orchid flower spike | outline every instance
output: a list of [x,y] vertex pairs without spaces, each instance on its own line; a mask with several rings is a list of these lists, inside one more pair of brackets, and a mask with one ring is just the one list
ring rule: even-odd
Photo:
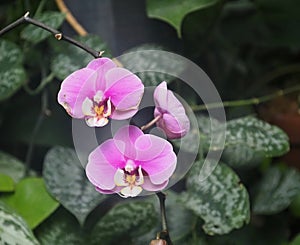
[[93,127],[101,127],[106,125],[110,118],[118,120],[128,119],[136,113],[144,91],[144,87],[140,79],[135,75],[126,69],[117,67],[111,59],[105,58],[98,58],[90,62],[87,67],[76,71],[71,74],[62,82],[60,90],[58,94],[58,102],[65,108],[69,115],[74,118],[85,119],[88,126]]
[[162,82],[159,86],[157,86],[154,92],[154,102],[155,104],[154,117],[158,119],[156,123],[159,128],[161,128],[169,139],[173,139],[180,138],[186,135],[190,128],[190,122],[186,114],[183,106],[179,100],[175,97],[172,91],[168,90],[166,82]]
[[100,193],[108,194],[117,193],[123,197],[134,197],[140,194],[143,190],[150,191],[159,191],[163,189],[167,186],[169,180],[176,168],[177,158],[170,143],[164,139],[153,135],[143,133],[138,127],[129,125],[123,127],[118,130],[113,138],[106,141],[96,148],[89,156],[88,163],[86,167],[86,174],[89,180],[96,188]]

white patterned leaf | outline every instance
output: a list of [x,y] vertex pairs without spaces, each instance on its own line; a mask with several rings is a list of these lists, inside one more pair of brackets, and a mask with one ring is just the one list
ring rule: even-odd
[[74,150],[69,148],[59,147],[53,147],[47,154],[44,161],[43,176],[48,190],[53,196],[57,200],[66,208],[75,215],[79,222],[83,224],[88,214],[99,204],[105,199],[105,196],[96,191],[92,184],[87,179],[84,168],[81,165]]
[[4,204],[0,202],[0,244],[11,245],[35,245],[39,244],[24,220],[19,216],[7,208]]
[[244,185],[240,183],[239,177],[227,166],[225,164],[219,163],[209,177],[203,181],[199,181],[199,174],[203,163],[199,161],[193,165],[187,178],[187,191],[181,195],[181,200],[187,208],[193,211],[197,215],[203,219],[205,223],[203,226],[204,231],[209,235],[220,234],[224,234],[228,233],[232,230],[242,227],[244,224],[249,222],[250,214],[250,207],[248,193]]

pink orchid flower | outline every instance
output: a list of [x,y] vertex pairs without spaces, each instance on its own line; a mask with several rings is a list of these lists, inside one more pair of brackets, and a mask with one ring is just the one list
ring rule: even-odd
[[172,91],[168,90],[166,82],[162,82],[159,86],[157,86],[154,92],[154,101],[155,105],[154,116],[156,118],[156,122],[157,126],[163,130],[166,134],[169,139],[173,139],[180,138],[186,135],[190,128],[190,122],[186,114],[183,106],[179,100],[175,97]]
[[58,101],[72,117],[81,119],[84,118],[89,127],[100,127],[105,126],[108,122],[108,118],[119,120],[127,119],[131,117],[136,113],[144,91],[144,87],[140,79],[135,75],[126,69],[117,67],[113,61],[107,58],[98,58],[90,62],[85,69],[83,68],[74,72],[70,75],[62,82],[60,90],[58,94]]
[[88,163],[86,167],[86,174],[91,183],[95,186],[98,192],[108,194],[117,193],[123,197],[134,197],[140,194],[143,189],[147,191],[158,191],[163,189],[167,186],[169,179],[175,170],[176,166],[177,158],[170,143],[164,139],[153,135],[143,133],[138,127],[129,125],[123,127],[118,130],[113,138],[106,141],[96,148],[89,156]]

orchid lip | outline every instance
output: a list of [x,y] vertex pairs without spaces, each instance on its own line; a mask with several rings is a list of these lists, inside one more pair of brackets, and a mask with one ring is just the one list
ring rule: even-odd
[[82,105],[82,111],[85,117],[86,123],[87,121],[88,126],[95,127],[93,126],[101,127],[105,126],[109,121],[108,122],[108,118],[112,113],[113,107],[110,98],[106,100],[101,100],[103,99],[103,95],[102,91],[98,91],[92,100],[88,98],[85,99]]
[[[144,177],[143,175],[141,166],[139,166],[138,169],[138,175],[135,174],[135,171],[132,170],[130,174],[126,169],[125,171],[119,168],[118,169],[115,174],[114,179],[116,186],[120,186],[123,187],[118,194],[123,197],[127,198],[128,197],[134,197],[138,195],[142,192],[143,188],[141,186],[144,182]],[[130,160],[128,160],[132,162],[134,161]],[[131,165],[130,168],[131,170]]]

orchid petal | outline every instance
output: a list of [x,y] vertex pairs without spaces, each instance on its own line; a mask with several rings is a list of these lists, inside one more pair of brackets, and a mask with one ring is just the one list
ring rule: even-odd
[[106,141],[96,148],[89,156],[88,163],[86,167],[86,172],[87,176],[91,183],[101,189],[106,190],[112,190],[115,186],[114,177],[116,172],[118,168],[123,168],[125,160],[123,156],[115,146],[113,139]]
[[143,189],[139,186],[135,186],[131,187],[130,186],[126,187],[122,189],[121,188],[120,195],[125,198],[130,197],[135,197],[139,195],[142,191]]
[[167,180],[161,184],[156,185],[152,183],[149,177],[147,176],[145,177],[144,178],[144,182],[143,186],[142,186],[144,190],[151,191],[159,191],[164,189],[168,184],[169,180]]
[[148,161],[141,162],[139,163],[142,167],[147,173],[152,183],[156,185],[161,184],[170,178],[175,170],[176,166],[177,159],[176,155],[169,147],[165,147],[164,151],[158,156],[155,158]]
[[121,68],[113,68],[106,73],[106,89],[104,93],[106,97],[110,97],[112,102],[117,110],[124,110],[137,109],[142,97],[144,91],[144,87],[140,79],[135,75],[128,70]]
[[111,69],[116,67],[116,65],[111,59],[104,57],[102,58],[93,59],[87,66],[87,68],[94,69],[92,70],[97,70],[101,68],[101,71],[105,73],[106,72]]
[[125,110],[127,111],[114,110],[110,117],[113,119],[118,120],[124,120],[128,119],[132,117],[138,112],[138,107],[137,109]]
[[94,97],[95,98],[93,98],[96,103],[98,104],[102,101],[103,97],[103,91],[100,90],[98,91],[97,92]]
[[166,82],[162,82],[154,91],[154,100],[155,106],[154,117],[161,116],[160,120],[157,123],[158,127],[160,127],[166,134],[168,138],[173,139],[182,137],[189,131],[190,127],[190,123],[183,106],[179,100],[175,96],[172,91],[168,90],[167,87]]
[[103,194],[112,194],[120,192],[123,187],[120,187],[116,186],[116,187],[110,190],[107,190],[99,188],[100,187],[95,187],[96,191],[97,191]]
[[83,101],[82,107],[82,111],[85,116],[96,116],[96,114],[94,110],[93,109],[93,101],[91,99],[87,98]]
[[166,82],[162,82],[161,84],[157,86],[154,92],[154,100],[155,104],[158,109],[162,109],[163,112],[170,111],[170,112],[175,111],[177,112],[178,111],[185,113],[185,111],[181,103],[175,96],[173,92],[167,89],[167,85]]
[[95,151],[90,154],[87,166],[86,167],[86,174],[90,182],[95,186],[100,188],[104,190],[110,190],[114,188],[115,186],[114,179],[114,175],[116,171],[116,170],[112,165],[108,164],[106,159],[98,148]]
[[68,113],[75,118],[83,118],[82,108],[82,104],[85,98],[93,95],[95,88],[94,84],[96,80],[97,76],[93,70],[87,68],[83,68],[74,72],[70,75],[62,82],[60,90],[58,94],[58,102],[63,106],[68,109]]
[[190,124],[188,118],[185,116],[179,115],[176,117],[170,114],[166,113],[164,113],[162,117],[157,123],[157,126],[165,131],[166,134],[169,139],[173,139],[183,137],[189,130]]
[[118,169],[115,174],[114,177],[114,181],[117,187],[118,186],[127,186],[130,185],[126,182],[125,181],[125,174],[123,170],[119,169]]
[[108,119],[103,117],[104,118],[99,119],[96,117],[89,117],[91,118],[86,118],[85,120],[88,126],[91,127],[103,127],[108,124],[109,120]]
[[105,91],[104,90],[106,86],[105,75],[110,69],[112,69],[116,67],[116,65],[111,59],[107,58],[99,58],[91,61],[87,66],[87,68],[91,69],[96,71],[98,75],[97,80],[95,85],[97,90]]
[[136,151],[136,155],[135,159],[139,161],[148,161],[155,158],[159,156],[165,151],[167,150],[171,152],[173,151],[173,148],[171,144],[167,141],[160,137],[148,134],[147,134],[140,136],[135,142],[134,147]]
[[[125,126],[118,130],[115,135],[114,138],[115,141],[118,149],[127,157],[133,159],[135,159],[136,155],[136,151],[134,145],[137,138],[144,134],[138,127],[132,126],[128,125],[130,126]],[[123,142],[121,145],[120,142]]]

